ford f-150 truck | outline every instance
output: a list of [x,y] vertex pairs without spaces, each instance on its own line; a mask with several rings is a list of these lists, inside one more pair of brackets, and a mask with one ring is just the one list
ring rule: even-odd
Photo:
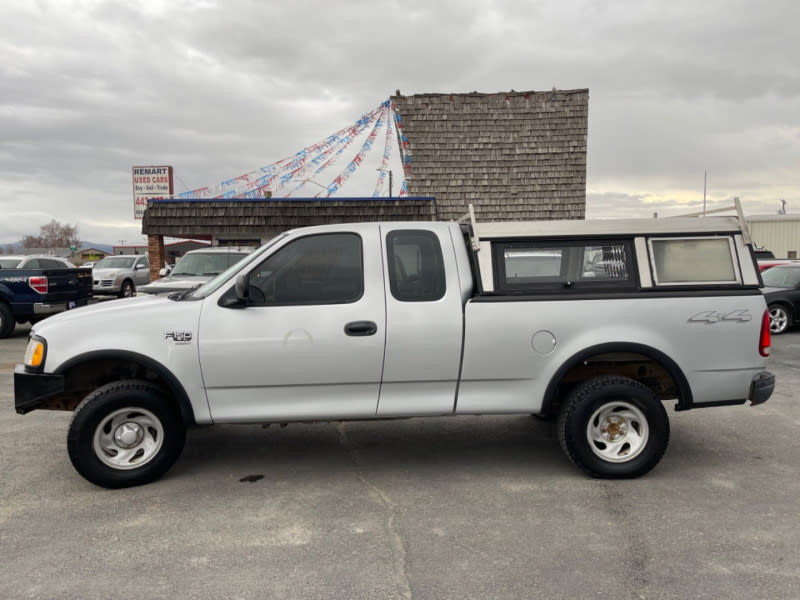
[[92,295],[92,277],[90,269],[77,269],[65,260],[57,257],[42,256],[0,257],[0,339],[9,337],[15,329],[16,323],[37,322],[52,314],[87,304]]
[[97,485],[113,488],[149,483],[163,475],[181,454],[187,425],[217,423],[270,423],[517,413],[556,417],[560,443],[573,464],[593,477],[637,477],[651,470],[666,452],[670,429],[664,401],[674,400],[676,410],[765,402],[774,389],[774,376],[765,369],[770,343],[769,320],[748,236],[736,217],[632,220],[482,223],[392,222],[319,226],[287,231],[201,287],[163,297],[139,297],[85,308],[38,323],[32,330],[24,362],[15,369],[15,408],[23,414],[35,409],[73,410],[67,441],[68,456],[79,473]]

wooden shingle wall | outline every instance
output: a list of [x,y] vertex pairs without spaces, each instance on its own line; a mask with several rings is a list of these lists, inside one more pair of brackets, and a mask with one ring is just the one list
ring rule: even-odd
[[141,225],[143,234],[183,238],[200,237],[226,238],[233,239],[259,238],[266,240],[286,230],[299,227],[337,223],[376,221],[430,221],[435,219],[435,205],[432,198],[405,198],[401,200],[375,199],[274,200],[150,200]]
[[500,220],[576,219],[585,217],[587,132],[588,124],[588,89],[535,92],[395,95],[392,99],[400,119],[400,133],[404,139],[403,149],[410,160],[406,177],[409,196],[435,196],[439,220],[448,220],[460,217],[470,202],[474,205],[478,220],[491,221]]

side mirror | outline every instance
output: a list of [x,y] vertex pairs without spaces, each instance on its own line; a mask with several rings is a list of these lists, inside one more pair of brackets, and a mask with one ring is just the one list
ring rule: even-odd
[[159,274],[162,278],[163,277],[167,275],[168,271],[166,268],[162,268],[159,270]]
[[242,304],[246,304],[249,298],[249,279],[245,274],[241,274],[236,277],[235,286],[236,297]]
[[140,270],[145,268],[145,265],[140,263],[135,266],[135,270]]
[[229,290],[219,299],[219,306],[226,308],[244,308],[248,305],[249,299],[249,279],[247,275],[241,274],[236,277],[234,289]]

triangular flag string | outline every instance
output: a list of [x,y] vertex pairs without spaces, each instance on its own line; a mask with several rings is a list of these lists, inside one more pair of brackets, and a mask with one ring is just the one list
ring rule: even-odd
[[176,199],[257,198],[268,196],[289,186],[294,187],[282,197],[290,197],[303,187],[312,178],[322,173],[337,163],[352,144],[366,131],[371,128],[367,139],[345,169],[326,186],[326,191],[319,191],[314,197],[329,197],[335,194],[362,163],[365,157],[370,151],[381,127],[387,126],[383,157],[375,195],[379,194],[383,187],[391,155],[391,139],[399,118],[390,101],[386,100],[352,124],[291,155],[247,173],[223,181],[216,185],[199,188],[172,195]]

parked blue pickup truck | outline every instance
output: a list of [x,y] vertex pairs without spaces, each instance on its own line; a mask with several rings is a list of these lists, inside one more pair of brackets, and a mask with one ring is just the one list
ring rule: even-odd
[[16,257],[6,256],[0,259],[0,339],[9,337],[15,328],[16,323],[37,322],[52,314],[79,306],[85,306],[92,296],[92,270],[76,268],[66,261],[55,257]]

